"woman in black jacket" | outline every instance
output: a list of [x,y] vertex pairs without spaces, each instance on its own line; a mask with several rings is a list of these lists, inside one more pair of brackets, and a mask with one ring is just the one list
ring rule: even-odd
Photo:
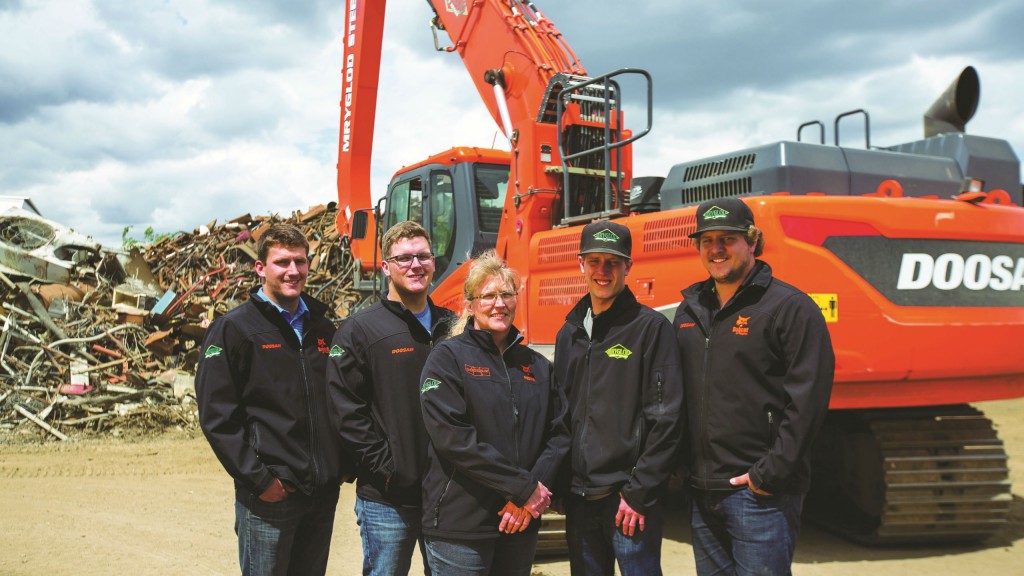
[[430,440],[428,468],[423,487],[423,527],[431,571],[438,575],[530,574],[542,512],[549,506],[554,476],[568,449],[569,435],[564,421],[566,402],[552,379],[549,361],[521,343],[521,336],[513,324],[517,303],[518,276],[491,250],[474,260],[464,286],[465,310],[460,321],[452,328],[452,337],[433,348],[421,376],[421,408]]

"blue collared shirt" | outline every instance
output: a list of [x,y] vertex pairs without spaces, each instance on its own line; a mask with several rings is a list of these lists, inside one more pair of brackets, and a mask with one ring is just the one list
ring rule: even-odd
[[276,303],[268,298],[265,293],[262,286],[255,295],[262,300],[269,303],[278,310],[297,336],[301,345],[303,338],[304,322],[309,316],[309,311],[303,299],[300,296],[298,307],[294,316],[287,310],[281,307]]

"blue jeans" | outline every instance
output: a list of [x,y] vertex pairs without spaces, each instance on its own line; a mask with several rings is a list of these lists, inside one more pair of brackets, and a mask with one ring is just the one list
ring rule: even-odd
[[626,536],[614,523],[621,497],[617,493],[598,500],[590,500],[577,496],[570,497],[567,503],[567,536],[571,574],[575,576],[613,575],[616,560],[622,576],[657,576],[662,574],[660,562],[663,526],[663,518],[660,505],[652,507],[645,515],[645,529],[641,532],[638,528],[633,537]]
[[789,495],[759,496],[747,488],[736,491],[710,491],[694,490],[693,501],[692,528],[693,548],[698,576],[725,575],[791,575],[791,565],[800,528],[800,517],[804,499],[803,495]]
[[431,575],[422,537],[421,526],[421,512],[419,507],[400,507],[356,497],[355,512],[361,535],[363,550],[363,576],[380,576],[407,575],[410,570],[412,556],[416,543],[420,542],[420,550],[423,557],[424,575]]
[[240,568],[243,576],[275,576],[324,574],[326,570],[339,492],[336,487],[308,497],[300,492],[290,493],[285,500],[274,503],[265,502],[247,491],[236,489],[235,515],[235,529],[238,539]]
[[426,545],[430,567],[434,573],[446,576],[530,576],[538,537],[537,532],[497,536],[497,538],[477,540],[451,540],[426,537]]

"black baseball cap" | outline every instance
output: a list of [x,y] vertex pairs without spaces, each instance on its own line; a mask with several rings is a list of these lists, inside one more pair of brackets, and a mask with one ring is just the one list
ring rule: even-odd
[[626,226],[610,221],[597,221],[586,225],[582,231],[580,243],[580,255],[591,253],[607,253],[619,256],[631,260],[631,249],[632,243],[630,230]]
[[736,197],[730,197],[704,201],[698,206],[696,214],[697,222],[697,227],[695,232],[689,235],[690,238],[696,238],[704,232],[721,230],[746,232],[755,223],[752,212],[748,205]]

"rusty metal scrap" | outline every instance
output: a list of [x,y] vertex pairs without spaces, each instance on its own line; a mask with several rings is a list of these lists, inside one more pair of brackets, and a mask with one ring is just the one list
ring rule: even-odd
[[69,271],[67,282],[54,282],[51,278],[22,275],[8,266],[0,271],[0,428],[60,439],[87,431],[120,435],[127,429],[144,432],[197,425],[194,376],[202,339],[211,320],[246,301],[249,290],[259,282],[253,270],[257,239],[272,223],[286,221],[300,226],[310,241],[311,268],[305,290],[328,304],[336,323],[361,299],[351,280],[357,266],[335,232],[336,208],[331,203],[286,216],[242,216],[220,225],[213,223],[128,250],[100,250],[96,258],[77,262]]

